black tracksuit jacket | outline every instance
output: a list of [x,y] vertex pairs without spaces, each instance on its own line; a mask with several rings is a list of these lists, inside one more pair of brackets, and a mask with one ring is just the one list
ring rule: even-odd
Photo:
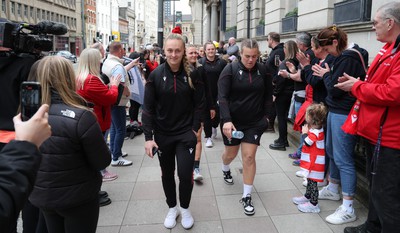
[[159,133],[165,135],[179,135],[190,130],[197,132],[200,127],[200,123],[204,113],[205,104],[204,83],[199,74],[197,69],[193,69],[190,75],[194,88],[189,87],[189,81],[182,63],[178,72],[172,72],[167,62],[165,62],[157,67],[150,75],[145,87],[145,95],[142,115],[143,127],[146,141],[153,139],[154,133]]
[[260,63],[258,63],[250,70],[244,67],[244,65],[239,61],[227,65],[221,73],[218,83],[218,90],[220,113],[222,123],[228,122],[232,122],[236,125],[248,126],[258,123],[264,116],[265,120],[267,116],[267,110],[272,106],[272,86],[271,75],[267,74],[265,66]]

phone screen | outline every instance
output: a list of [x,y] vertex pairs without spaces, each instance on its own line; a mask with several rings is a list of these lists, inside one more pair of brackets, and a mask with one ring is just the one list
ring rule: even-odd
[[20,89],[21,97],[21,110],[22,120],[25,121],[29,120],[36,112],[39,108],[41,104],[41,88],[39,83],[37,82],[23,82],[21,85],[21,91]]

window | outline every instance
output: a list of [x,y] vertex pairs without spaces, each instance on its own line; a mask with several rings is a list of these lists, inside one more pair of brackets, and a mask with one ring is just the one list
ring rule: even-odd
[[30,9],[30,17],[33,18],[34,18],[34,7],[31,6]]
[[21,16],[21,5],[19,2],[17,5],[17,15],[20,16]]
[[128,7],[131,7],[131,2],[128,2]]
[[6,1],[4,0],[2,0],[2,12],[6,13]]
[[41,10],[38,8],[37,7],[36,16],[37,20],[40,20],[41,18]]
[[10,6],[11,10],[10,8],[12,14],[15,14],[15,3],[13,2],[11,2]]
[[26,5],[24,5],[24,16],[27,17],[28,15],[28,6]]

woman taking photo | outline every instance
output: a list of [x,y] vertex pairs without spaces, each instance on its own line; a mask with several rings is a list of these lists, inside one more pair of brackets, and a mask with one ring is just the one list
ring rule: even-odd
[[[190,70],[185,53],[185,43],[182,37],[178,34],[171,34],[165,39],[164,48],[167,61],[156,68],[150,75],[145,87],[145,95],[142,116],[145,139],[145,151],[148,156],[153,157],[153,151],[158,149],[158,156],[160,164],[162,176],[162,182],[169,210],[164,222],[164,226],[169,229],[175,227],[176,223],[176,219],[181,212],[182,218],[181,223],[184,229],[189,229],[194,225],[194,220],[188,208],[190,203],[193,186],[193,170],[195,151],[197,141],[196,134],[200,128],[200,118],[204,111],[204,86],[197,70]],[[177,170],[179,181],[179,197],[180,207],[178,210],[175,177],[175,159],[176,157]]]
[[[259,48],[257,42],[252,39],[247,39],[241,42],[241,61],[231,63],[224,69],[220,76],[218,83],[218,100],[220,104],[221,120],[224,144],[225,148],[222,157],[222,169],[225,183],[229,185],[233,185],[233,180],[230,169],[230,163],[234,160],[238,153],[240,146],[242,155],[243,167],[243,195],[240,201],[243,205],[245,215],[253,215],[255,212],[252,201],[251,194],[256,171],[256,164],[255,157],[257,149],[260,144],[260,139],[268,125],[267,120],[267,110],[272,104],[272,83],[271,78],[267,73],[264,65],[257,63],[259,55]],[[243,139],[233,138],[232,131],[242,131],[244,135]]]
[[52,130],[52,136],[43,143],[40,149],[43,155],[33,191],[29,198],[31,203],[40,208],[45,218],[49,233],[92,233],[96,232],[99,210],[98,194],[101,184],[101,176],[99,171],[109,165],[111,160],[111,154],[105,142],[99,125],[95,116],[86,105],[85,100],[76,93],[75,75],[71,62],[61,57],[44,57],[39,63],[36,71],[32,79],[37,81],[41,84],[42,96],[42,103],[50,106],[48,120]]
[[[85,99],[89,103],[94,105],[93,109],[103,134],[104,135],[111,125],[111,105],[116,104],[118,93],[118,86],[120,82],[120,76],[116,77],[111,77],[110,80],[109,86],[105,85],[100,76],[100,68],[101,54],[98,49],[90,48],[86,48],[81,53],[78,65],[78,74],[76,79],[77,87],[77,93]],[[102,172],[103,177],[103,181],[111,181],[117,179],[117,175],[108,171],[105,168]]]

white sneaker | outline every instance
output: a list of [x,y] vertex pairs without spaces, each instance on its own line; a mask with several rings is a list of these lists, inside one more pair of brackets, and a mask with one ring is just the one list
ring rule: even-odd
[[[322,187],[326,186],[328,182],[327,181],[325,178],[323,182],[317,182],[317,187]],[[305,188],[307,185],[307,178],[302,178],[304,179],[303,183],[302,183]]]
[[195,168],[194,171],[194,181],[201,181],[203,180],[203,176],[200,174],[200,170],[199,168]]
[[217,128],[212,127],[212,138],[215,139],[216,139],[217,135]]
[[127,160],[121,157],[119,157],[118,160],[114,161],[114,160],[111,161],[111,165],[114,166],[128,166],[132,165],[132,161]]
[[169,210],[166,217],[164,222],[164,226],[169,229],[170,229],[174,228],[176,224],[176,220],[179,215],[179,211],[177,207],[176,206],[172,208],[169,208]]
[[318,204],[314,206],[314,205],[309,202],[304,203],[300,204],[297,206],[299,211],[306,213],[319,213],[320,211],[319,205]]
[[302,204],[303,204],[310,201],[311,200],[307,199],[304,195],[302,196],[292,198],[293,203],[297,205]]
[[325,186],[324,188],[319,191],[319,195],[318,199],[323,200],[332,200],[337,201],[341,199],[340,194],[336,193],[333,192],[328,189],[328,186]]
[[296,172],[296,176],[299,177],[304,178],[306,175],[306,171],[304,170],[300,170]]
[[181,207],[181,213],[182,215],[181,224],[184,229],[188,229],[192,228],[194,224],[194,220],[189,209],[185,209]]
[[334,224],[342,224],[355,221],[356,219],[356,218],[354,207],[351,213],[347,212],[345,208],[341,205],[336,209],[335,213],[332,214],[326,217],[326,221],[329,223]]
[[214,147],[213,146],[213,142],[211,138],[207,138],[206,141],[205,147],[206,146],[208,148]]

